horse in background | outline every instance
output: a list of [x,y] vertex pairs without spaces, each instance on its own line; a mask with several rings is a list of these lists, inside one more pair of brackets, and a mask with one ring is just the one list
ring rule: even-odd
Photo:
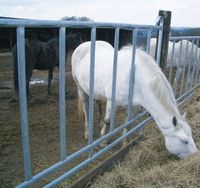
[[[179,74],[180,73],[179,77],[181,75],[185,68],[191,69],[195,67],[198,62],[199,57],[200,53],[200,48],[196,45],[191,42],[192,41],[186,40],[182,40],[178,42],[176,42],[173,46],[173,42],[169,41],[168,44],[168,48],[167,63],[166,67],[169,68],[170,66],[178,68],[180,69],[177,71],[176,72],[174,83],[177,78],[177,74],[179,70]],[[156,48],[156,44],[157,40],[156,38],[152,38],[150,42],[150,55],[154,58],[155,58]]]
[[[176,101],[171,87],[165,76],[153,58],[145,52],[137,48],[135,58],[135,78],[133,90],[133,97],[131,102],[132,106],[141,105],[152,115],[156,122],[165,139],[165,143],[167,150],[171,153],[176,155],[181,158],[187,157],[197,152],[197,148],[192,137],[192,132],[190,127],[186,120],[186,114],[181,115],[177,107]],[[106,101],[106,112],[104,120],[102,119],[100,123],[103,123],[103,127],[101,131],[101,136],[105,135],[105,131],[110,122],[112,91],[112,77],[114,49],[110,44],[104,41],[96,41],[95,59],[94,82],[94,100]],[[88,101],[89,95],[90,63],[90,50],[91,42],[85,42],[77,47],[73,53],[72,58],[72,74],[78,89],[79,98],[82,103],[83,110],[85,115],[85,138],[88,138],[88,128],[89,106]],[[116,105],[127,107],[129,102],[128,100],[129,90],[129,83],[131,68],[132,46],[121,48],[118,53],[117,77],[116,84]],[[125,128],[124,133],[127,132]]]
[[[59,65],[59,41],[58,37],[57,37],[45,42],[40,41],[35,38],[31,39],[26,39],[25,42],[25,60],[26,66],[25,64],[26,78],[26,84],[27,96],[30,100],[31,96],[29,89],[29,83],[34,69],[43,70],[48,70],[48,86],[47,88],[48,94],[51,94],[51,82],[53,77],[53,73],[54,67],[58,67]],[[82,43],[82,40],[80,34],[68,34],[66,38],[67,44],[66,49],[69,50],[74,50],[78,45]],[[18,96],[19,89],[18,82],[18,70],[17,49],[17,45],[15,45],[12,49],[14,69],[14,88]]]

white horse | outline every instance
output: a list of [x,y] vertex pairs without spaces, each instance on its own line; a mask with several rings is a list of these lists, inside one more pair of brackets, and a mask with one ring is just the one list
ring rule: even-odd
[[[164,136],[167,150],[171,153],[176,155],[181,158],[187,157],[197,152],[197,148],[192,137],[192,132],[190,127],[186,120],[185,114],[181,116],[176,104],[172,89],[166,78],[152,57],[140,49],[137,49],[135,59],[135,78],[132,103],[133,106],[142,105],[153,117]],[[112,89],[112,76],[113,58],[114,50],[112,46],[106,42],[102,41],[96,41],[94,84],[94,96],[96,100],[103,100],[107,101],[106,108],[106,114],[104,120],[104,126],[100,134],[104,135],[106,128],[110,121],[110,120]],[[76,48],[72,56],[72,74],[78,88],[79,96],[83,104],[83,110],[85,114],[85,133],[86,139],[88,134],[88,101],[89,87],[90,57],[90,50],[91,42],[85,42]],[[130,46],[121,49],[118,53],[118,61],[116,87],[116,104],[120,106],[128,106],[129,81],[131,65],[132,47]]]
[[[182,40],[182,42],[180,41],[174,44],[174,52],[173,51],[173,42],[169,41],[168,46],[167,64],[167,68],[171,65],[174,67],[178,67],[179,65],[179,71],[181,75],[182,73],[185,65],[185,68],[189,68],[192,69],[197,63],[199,59],[200,52],[200,48],[198,46],[187,40]],[[150,55],[153,57],[155,57],[156,45],[157,38],[152,38],[150,42]],[[174,54],[172,58],[172,53],[175,53]],[[181,55],[180,57],[180,53],[181,51]]]
[[[184,71],[190,73],[188,76],[190,75],[190,77],[186,79],[192,81],[196,73],[197,76],[197,74],[196,70],[198,70],[200,65],[199,66],[200,56],[200,49],[199,47],[188,40],[184,40],[177,42],[173,45],[173,42],[169,41],[168,44],[167,64],[166,67],[172,69],[169,67],[175,67],[177,68],[176,73],[173,82],[175,85],[176,83],[175,88],[179,80],[183,75],[183,73]],[[155,57],[156,44],[156,38],[152,38],[150,42],[150,55],[153,57]]]

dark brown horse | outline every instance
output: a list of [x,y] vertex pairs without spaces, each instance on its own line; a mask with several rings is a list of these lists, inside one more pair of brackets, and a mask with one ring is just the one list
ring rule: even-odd
[[[51,94],[51,79],[52,81],[54,67],[59,66],[59,39],[57,38],[53,38],[55,39],[52,39],[47,42],[43,42],[36,39],[32,39],[32,40],[27,39],[26,38],[25,43],[26,71],[26,83],[27,97],[30,99],[31,96],[29,90],[29,84],[33,71],[33,69],[44,70],[48,70],[48,94]],[[67,50],[72,50],[76,48],[82,42],[81,38],[79,34],[69,34],[71,35],[67,35],[66,39],[67,43]],[[13,57],[14,61],[14,85],[15,91],[18,95],[19,88],[18,83],[18,74],[17,53],[17,45],[15,45],[12,50]]]

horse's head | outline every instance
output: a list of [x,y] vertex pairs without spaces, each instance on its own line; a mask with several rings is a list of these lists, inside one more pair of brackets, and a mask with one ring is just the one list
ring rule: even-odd
[[193,139],[192,135],[192,131],[189,125],[186,121],[186,113],[182,116],[178,117],[174,116],[171,121],[172,125],[171,128],[166,129],[163,131],[165,136],[165,144],[167,149],[170,153],[174,154],[180,158],[183,158],[188,157],[192,155],[198,151]]

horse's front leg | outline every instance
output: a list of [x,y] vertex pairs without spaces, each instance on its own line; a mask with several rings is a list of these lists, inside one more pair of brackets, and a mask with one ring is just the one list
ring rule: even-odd
[[103,115],[102,102],[100,100],[96,100],[96,102],[98,106],[99,120],[99,122],[102,122],[103,120]]
[[[106,111],[104,119],[103,120],[102,115],[101,104],[99,104],[99,110],[100,126],[102,127],[100,132],[101,136],[104,136],[106,133],[107,128],[110,124],[111,107],[111,101],[107,101],[106,106]],[[107,145],[107,141],[103,141],[100,145],[102,147],[106,146]]]
[[[127,122],[131,120],[135,116],[139,113],[142,113],[143,107],[141,106],[132,106],[130,111],[128,115],[128,110],[127,113],[126,120],[125,121]],[[126,137],[123,141],[123,146],[126,146],[128,142],[127,138]],[[124,136],[127,132],[129,130],[126,128],[124,128],[123,133]],[[138,118],[140,122],[141,120],[142,122],[142,119]]]
[[53,67],[49,68],[48,77],[48,87],[47,92],[48,90],[48,95],[51,95],[51,83],[53,76],[53,68],[51,68]]
[[105,116],[103,122],[101,120],[101,124],[103,124],[102,128],[100,134],[101,132],[101,136],[104,136],[106,133],[107,128],[110,124],[110,120],[111,110],[111,101],[107,101],[106,106],[106,111]]

